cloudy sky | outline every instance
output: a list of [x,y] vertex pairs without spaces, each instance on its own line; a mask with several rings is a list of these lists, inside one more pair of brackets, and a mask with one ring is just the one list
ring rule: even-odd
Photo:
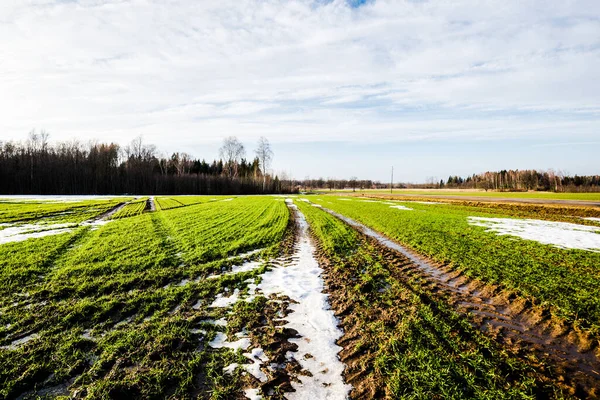
[[124,143],[139,135],[166,152],[185,151],[197,157],[215,158],[222,138],[235,134],[245,145],[250,155],[259,136],[267,136],[275,150],[274,170],[290,172],[294,177],[359,177],[387,180],[392,164],[400,181],[418,181],[489,170],[519,168],[552,168],[574,174],[600,174],[600,0],[467,0],[395,1],[297,0],[0,0],[0,140],[22,140],[31,129],[46,129],[53,140],[94,139]]

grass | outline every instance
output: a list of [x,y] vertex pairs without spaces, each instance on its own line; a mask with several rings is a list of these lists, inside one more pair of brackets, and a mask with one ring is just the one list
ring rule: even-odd
[[114,214],[111,217],[111,219],[116,219],[125,218],[142,214],[146,208],[147,204],[148,198],[140,198],[142,199],[137,199],[128,203]]
[[[486,228],[469,225],[467,218],[471,216],[496,217],[536,217],[536,212],[526,210],[489,207],[482,208],[456,205],[405,203],[397,202],[415,210],[411,211],[393,209],[382,201],[372,202],[357,200],[344,201],[330,196],[310,199],[362,223],[437,261],[463,271],[469,276],[514,290],[520,295],[532,299],[535,303],[548,305],[556,315],[578,325],[592,330],[597,336],[600,332],[600,299],[597,294],[600,283],[600,272],[597,267],[600,263],[600,253],[580,250],[566,250],[528,240],[486,232]],[[557,208],[557,219],[564,219]],[[545,218],[551,219],[551,215],[545,214]]]
[[[241,357],[228,349],[215,350],[207,346],[219,330],[229,329],[201,322],[222,317],[222,311],[207,308],[218,293],[247,286],[246,280],[262,272],[264,268],[248,272],[205,279],[208,275],[218,273],[240,260],[228,258],[252,247],[265,248],[264,255],[278,250],[290,214],[282,201],[267,197],[252,197],[226,202],[212,202],[114,220],[94,230],[84,227],[70,233],[0,245],[0,346],[6,346],[0,349],[0,398],[14,398],[24,393],[34,397],[36,390],[70,384],[70,392],[93,399],[130,397],[135,398],[193,398],[200,393],[202,398],[225,399],[240,395],[241,373],[223,375],[222,368]],[[32,340],[10,348],[13,341],[28,337]]]
[[79,223],[91,219],[108,211],[120,203],[129,199],[90,200],[71,202],[48,202],[27,200],[10,199],[0,201],[0,223],[15,223],[35,221],[37,223]]
[[327,259],[334,260],[330,266],[328,287],[335,305],[344,310],[342,324],[347,336],[359,338],[345,347],[353,349],[351,353],[364,354],[363,359],[355,366],[351,361],[348,376],[363,376],[362,385],[370,386],[369,390],[354,396],[355,398],[378,397],[405,399],[424,398],[460,399],[465,398],[495,399],[504,398],[535,398],[539,396],[562,396],[561,391],[537,375],[531,367],[501,349],[483,334],[469,324],[468,320],[454,312],[443,299],[432,295],[421,282],[403,274],[371,243],[361,238],[347,225],[319,209],[302,202],[296,202],[310,223],[311,229]]

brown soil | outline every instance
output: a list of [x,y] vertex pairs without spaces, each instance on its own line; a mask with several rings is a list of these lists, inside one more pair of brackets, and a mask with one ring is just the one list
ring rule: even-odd
[[596,212],[600,212],[600,202],[596,201],[578,200],[547,199],[519,198],[507,198],[497,197],[450,195],[446,194],[444,195],[402,194],[335,194],[341,196],[345,195],[350,196],[362,196],[376,198],[388,199],[401,201],[404,199],[412,201],[416,200],[421,201],[421,200],[430,201],[441,200],[451,202],[463,202],[480,204],[481,203],[502,203],[516,205],[542,205],[562,207],[567,206],[590,208],[596,208]]

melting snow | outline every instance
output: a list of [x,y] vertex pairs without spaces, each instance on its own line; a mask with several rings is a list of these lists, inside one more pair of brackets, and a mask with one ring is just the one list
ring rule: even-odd
[[582,219],[595,222],[600,222],[600,218],[592,217],[587,217]]
[[13,350],[30,341],[40,336],[37,334],[32,334],[13,341],[10,345],[4,346],[0,346],[0,348],[4,349]]
[[258,268],[262,266],[263,264],[262,262],[258,261],[253,261],[251,262],[243,263],[243,264],[239,266],[235,265],[233,266],[231,271],[226,273],[225,275],[229,275],[244,272],[248,272]]
[[401,205],[396,205],[389,207],[392,208],[402,210],[412,210],[414,209]]
[[[208,344],[213,348],[229,348],[235,351],[239,349],[245,350],[250,347],[251,343],[249,338],[246,337],[242,337],[236,341],[232,342],[227,341],[227,335],[222,332],[217,332],[215,338]],[[235,335],[239,337],[240,333]]]
[[0,231],[0,244],[3,244],[11,242],[18,242],[33,238],[48,236],[71,232],[76,225],[72,224],[50,224],[46,225],[42,224],[24,224],[15,226],[10,225]]
[[209,307],[214,308],[222,308],[227,307],[235,303],[239,300],[239,295],[240,291],[236,288],[231,296],[227,297],[224,297],[223,294],[218,294],[216,298],[213,302]]
[[260,394],[260,389],[245,389],[244,392],[246,397],[251,400],[261,400],[262,398],[262,396]]
[[549,244],[559,248],[570,249],[577,249],[591,251],[600,251],[600,228],[596,227],[575,224],[571,223],[526,219],[493,218],[477,217],[469,217],[468,221],[472,225],[488,228],[487,232],[494,232],[500,235],[507,235],[516,236],[528,240],[533,240],[545,244]]
[[216,320],[203,320],[198,322],[200,323],[204,323],[217,326],[223,326],[223,327],[227,326],[227,321],[225,318],[221,318],[221,319],[214,321]]
[[223,372],[229,375],[232,375],[235,370],[239,365],[238,363],[233,363],[223,368]]
[[[267,296],[274,294],[283,294],[297,302],[288,306],[293,312],[286,316],[287,323],[285,327],[295,329],[301,337],[289,341],[298,345],[297,352],[288,352],[287,357],[296,359],[302,368],[310,372],[312,376],[297,376],[301,383],[292,382],[295,392],[285,394],[288,399],[346,399],[351,387],[344,383],[342,376],[344,365],[338,358],[338,354],[341,349],[335,342],[342,336],[337,320],[329,306],[327,295],[323,293],[324,285],[321,275],[323,272],[315,258],[315,249],[308,236],[308,225],[304,217],[290,201],[285,200],[296,212],[300,238],[294,256],[294,261],[286,267],[279,267],[265,273],[258,288]],[[314,357],[305,357],[308,353]]]

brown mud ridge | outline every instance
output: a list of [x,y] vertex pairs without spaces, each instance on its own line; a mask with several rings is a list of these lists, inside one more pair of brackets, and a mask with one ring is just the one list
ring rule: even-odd
[[560,207],[569,206],[580,207],[600,208],[600,202],[592,200],[576,200],[554,199],[524,198],[491,197],[483,196],[469,196],[446,194],[433,194],[429,195],[417,194],[406,194],[346,194],[350,196],[361,196],[374,197],[402,201],[402,199],[417,200],[429,200],[433,199],[456,202],[494,203],[503,203],[517,205],[543,205]]
[[402,275],[416,277],[424,280],[429,291],[446,297],[459,312],[470,316],[472,324],[519,357],[529,359],[531,354],[535,354],[542,363],[550,367],[554,375],[559,376],[559,385],[567,389],[572,395],[582,398],[600,398],[600,348],[598,339],[581,330],[571,327],[564,321],[552,316],[549,310],[538,306],[534,306],[531,302],[497,286],[482,283],[465,276],[462,272],[451,269],[447,266],[430,261],[410,251],[375,231],[349,218],[330,210],[322,209],[345,222],[367,237],[383,252],[385,259],[394,265]]
[[[435,195],[431,196],[425,195],[392,195],[370,194],[361,194],[359,195],[348,195],[349,197],[370,198],[383,200],[408,201],[441,201],[445,203],[479,208],[483,210],[491,208],[512,211],[520,211],[524,213],[534,215],[538,218],[546,218],[572,221],[574,217],[586,218],[587,217],[600,217],[600,203],[585,201],[574,203],[566,201],[549,203],[546,199],[524,199],[525,201],[517,201],[522,199],[514,199],[515,201],[508,201],[504,199],[489,198],[485,199],[474,199],[469,197],[457,196],[446,198]],[[584,219],[577,222],[583,224],[588,224]]]

